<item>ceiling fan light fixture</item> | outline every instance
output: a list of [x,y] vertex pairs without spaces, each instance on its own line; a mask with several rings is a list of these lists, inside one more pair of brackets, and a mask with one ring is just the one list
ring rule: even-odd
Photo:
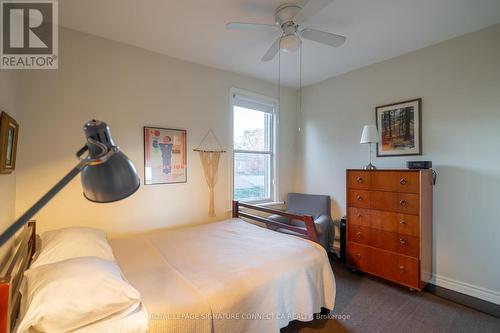
[[301,44],[301,40],[297,35],[293,34],[289,34],[281,38],[280,45],[280,49],[286,52],[294,52],[298,50],[300,48]]
[[281,32],[261,59],[264,63],[272,60],[282,51],[289,53],[297,51],[301,48],[302,39],[309,40],[332,47],[338,47],[344,44],[346,40],[345,36],[340,35],[301,26],[308,20],[334,1],[335,0],[293,0],[284,0],[285,3],[278,7],[275,12],[275,24],[245,23],[247,22],[231,22],[226,24],[226,28],[231,30],[235,29],[240,30],[260,30]]

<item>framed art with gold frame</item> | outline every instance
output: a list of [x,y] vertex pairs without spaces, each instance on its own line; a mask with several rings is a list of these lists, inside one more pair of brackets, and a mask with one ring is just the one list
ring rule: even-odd
[[1,112],[0,119],[0,174],[8,174],[12,173],[15,169],[16,164],[17,148],[19,126],[17,122],[10,116],[5,112]]

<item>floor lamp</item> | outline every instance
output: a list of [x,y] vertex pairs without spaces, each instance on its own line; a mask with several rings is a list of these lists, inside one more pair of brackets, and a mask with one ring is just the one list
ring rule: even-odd
[[[4,244],[77,175],[81,173],[81,180],[84,197],[92,202],[103,203],[117,201],[125,198],[136,192],[140,185],[140,180],[133,164],[127,157],[115,144],[111,136],[109,128],[105,122],[93,120],[85,124],[84,129],[87,140],[87,144],[75,154],[79,160],[78,164],[39,200],[0,235],[0,247]],[[81,156],[87,152],[87,157]]]

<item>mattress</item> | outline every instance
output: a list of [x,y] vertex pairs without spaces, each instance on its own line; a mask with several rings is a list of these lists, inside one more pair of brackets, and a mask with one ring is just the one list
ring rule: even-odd
[[149,332],[277,332],[293,320],[309,321],[323,307],[333,310],[335,298],[335,280],[326,252],[320,245],[305,239],[268,230],[238,219],[231,219],[225,221],[119,239],[110,240],[115,257],[124,274],[131,284],[141,292],[142,301],[149,317]]

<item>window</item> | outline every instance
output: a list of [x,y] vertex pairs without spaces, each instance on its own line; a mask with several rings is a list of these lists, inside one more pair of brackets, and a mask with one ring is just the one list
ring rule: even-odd
[[241,201],[254,202],[275,201],[275,130],[276,102],[264,98],[236,93],[232,94],[233,120],[233,199]]

